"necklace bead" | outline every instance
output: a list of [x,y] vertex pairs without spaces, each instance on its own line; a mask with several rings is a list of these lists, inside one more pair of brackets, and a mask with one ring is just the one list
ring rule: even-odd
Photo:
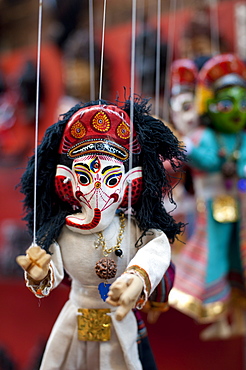
[[117,266],[114,260],[112,259],[106,258],[102,258],[96,263],[95,267],[95,271],[98,277],[102,279],[108,281],[106,280],[111,279],[115,277],[117,272]]
[[116,249],[115,251],[115,255],[118,257],[122,257],[123,255],[123,251],[120,249]]

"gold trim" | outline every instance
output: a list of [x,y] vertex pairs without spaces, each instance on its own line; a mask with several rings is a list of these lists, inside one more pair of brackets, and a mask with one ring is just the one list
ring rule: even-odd
[[190,295],[180,291],[176,288],[172,288],[171,292],[169,294],[169,299],[168,301],[169,305],[195,319],[201,323],[207,323],[215,321],[220,317],[225,315],[228,310],[228,303],[220,302],[216,302],[204,304],[203,305],[202,301]]
[[78,311],[77,321],[78,325],[78,339],[84,341],[109,341],[111,333],[111,324],[110,309],[87,309],[80,308]]
[[151,283],[148,275],[146,271],[142,268],[136,265],[135,265],[128,267],[125,271],[125,273],[136,273],[140,275],[144,280],[147,293],[149,296],[151,289]]

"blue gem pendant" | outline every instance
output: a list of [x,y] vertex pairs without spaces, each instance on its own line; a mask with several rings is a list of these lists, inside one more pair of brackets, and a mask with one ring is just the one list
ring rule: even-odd
[[106,301],[111,284],[105,283],[107,282],[103,282],[98,285],[98,290],[102,300],[105,301]]

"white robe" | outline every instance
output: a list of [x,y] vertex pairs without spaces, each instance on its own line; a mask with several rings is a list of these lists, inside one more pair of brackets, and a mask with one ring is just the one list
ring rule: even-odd
[[[69,299],[64,306],[53,328],[47,344],[40,370],[141,370],[142,366],[139,359],[136,339],[137,335],[137,325],[135,317],[131,310],[121,322],[115,320],[115,308],[103,301],[100,296],[97,287],[102,281],[96,274],[94,267],[97,261],[103,257],[101,248],[95,249],[95,242],[98,238],[97,234],[84,235],[71,231],[65,225],[58,239],[58,243],[54,243],[50,249],[52,253],[51,272],[52,270],[50,281],[42,291],[42,295],[48,295],[50,291],[58,285],[64,277],[64,268],[72,279],[72,284]],[[170,247],[167,237],[163,232],[151,229],[143,239],[143,246],[138,249],[134,246],[141,233],[133,219],[129,223],[126,219],[126,225],[121,247],[124,253],[122,258],[117,257],[113,252],[107,257],[114,259],[117,264],[117,273],[115,279],[108,280],[110,284],[128,268],[132,266],[137,266],[145,270],[149,278],[151,290],[147,293],[151,294],[163,276],[170,263]],[[110,308],[112,321],[111,332],[111,339],[107,342],[85,342],[77,340],[77,313],[79,308]],[[114,220],[108,228],[103,231],[104,237],[108,248],[114,246],[120,229],[119,217],[115,216]],[[27,286],[39,297],[38,286],[33,286],[27,277]]]

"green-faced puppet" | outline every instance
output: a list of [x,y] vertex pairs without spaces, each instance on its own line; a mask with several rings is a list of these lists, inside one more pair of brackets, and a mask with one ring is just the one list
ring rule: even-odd
[[210,91],[210,97],[206,98],[207,93],[203,94],[204,102],[204,109],[203,113],[209,118],[211,125],[216,131],[226,133],[237,133],[244,129],[246,125],[246,84],[245,67],[242,61],[238,59],[232,54],[220,55],[220,63],[213,64],[213,60],[216,62],[216,58],[212,58],[207,65],[209,70],[203,71],[206,75],[206,79],[202,81],[205,84],[204,89],[208,88]]

